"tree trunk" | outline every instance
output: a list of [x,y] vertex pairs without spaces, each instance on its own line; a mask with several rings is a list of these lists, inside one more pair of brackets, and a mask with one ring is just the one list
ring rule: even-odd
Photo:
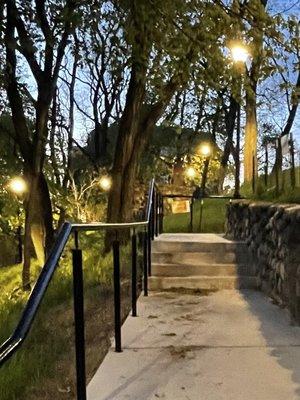
[[180,186],[184,185],[184,176],[183,159],[179,156],[177,156],[176,160],[173,166],[172,177],[172,184],[174,184],[176,186]]
[[204,161],[202,177],[201,178],[201,190],[202,196],[205,196],[206,192],[206,185],[208,172],[210,160],[210,157],[206,157],[205,161]]
[[165,87],[163,98],[153,105],[150,110],[141,118],[143,104],[138,102],[144,95],[144,89],[138,84],[134,91],[129,90],[127,99],[130,99],[131,104],[126,107],[121,121],[115,156],[114,167],[112,173],[113,185],[109,196],[108,213],[108,222],[122,222],[131,220],[133,213],[133,190],[140,157],[153,132],[156,123],[162,115],[179,85],[171,79]]
[[222,193],[224,182],[226,175],[227,167],[232,147],[233,141],[233,135],[235,126],[235,122],[238,108],[239,105],[232,95],[230,101],[229,110],[225,112],[225,117],[226,135],[227,135],[223,153],[221,158],[219,174],[218,183],[218,193]]
[[[300,73],[299,71],[297,81],[295,87],[295,97],[293,102],[293,92],[291,96],[293,104],[289,112],[288,118],[284,128],[281,133],[280,137],[284,136],[290,133],[295,119],[298,107],[299,101],[297,95],[297,90],[299,90],[300,86]],[[282,168],[282,152],[280,140],[279,141],[279,146],[277,146],[276,151],[276,157],[274,166],[271,173],[275,173],[276,168],[279,170],[283,169]]]
[[[74,32],[73,38],[74,36],[75,49],[74,54],[74,58],[71,75],[71,79],[69,87],[69,112],[68,121],[69,125],[68,130],[67,155],[67,162],[66,169],[64,173],[63,183],[62,186],[66,189],[71,178],[72,172],[72,153],[73,147],[74,125],[74,118],[75,96],[75,89],[77,72],[79,57],[79,45],[78,38]],[[61,217],[63,218],[65,214],[65,210],[62,210]]]
[[48,186],[44,175],[41,171],[40,173],[29,173],[25,175],[29,186],[29,195],[25,202],[25,228],[24,251],[24,261],[22,277],[24,289],[30,289],[30,269],[31,247],[31,242],[32,242],[38,261],[41,266],[45,263],[45,258],[52,247],[54,234],[52,222],[52,210],[50,196]]
[[[245,182],[251,182],[257,175],[257,126],[256,103],[256,84],[254,89],[250,95],[249,92],[246,96],[246,117],[245,136],[244,159],[244,178]],[[254,177],[253,176],[253,170],[254,172]]]
[[[257,122],[257,106],[256,97],[257,85],[260,73],[260,69],[262,61],[263,37],[263,25],[260,28],[256,29],[253,42],[253,59],[249,75],[249,88],[246,94],[246,119],[245,134],[244,157],[244,181],[249,183],[253,180],[256,180],[258,168],[257,161],[257,137],[258,133]],[[267,4],[267,0],[260,0],[261,11],[263,13]],[[256,17],[253,19],[253,26],[260,23]]]
[[[113,184],[109,196],[107,217],[109,222],[118,222],[131,221],[133,216],[134,191],[133,190],[140,157],[154,129],[156,123],[162,115],[176,91],[183,87],[188,79],[188,67],[182,68],[172,76],[168,83],[161,90],[159,100],[150,107],[145,104],[146,80],[150,52],[152,43],[149,39],[151,35],[147,36],[148,22],[143,20],[143,16],[140,12],[138,2],[133,2],[133,9],[135,16],[134,23],[136,27],[136,32],[135,41],[132,51],[133,58],[132,63],[130,80],[126,98],[126,102],[123,114],[121,118],[112,173]],[[193,60],[195,56],[195,47],[191,45],[183,60],[182,65],[189,65]]]

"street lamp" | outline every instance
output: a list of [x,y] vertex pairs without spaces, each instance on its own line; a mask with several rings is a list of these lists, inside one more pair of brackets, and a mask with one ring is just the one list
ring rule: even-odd
[[[9,183],[8,184],[8,189],[15,195],[19,201],[27,190],[27,184],[25,180],[21,177],[16,177],[12,179],[11,179]],[[18,226],[16,232],[16,234],[18,242],[18,258],[19,262],[22,262],[23,258],[22,239],[22,226],[20,217],[21,215],[21,209],[19,204],[17,213],[18,217]]]
[[[196,186],[192,196],[191,205],[190,231],[193,232],[193,211],[194,199],[201,199],[200,212],[200,231],[201,229],[202,216],[203,206],[203,201],[202,199],[205,195],[205,188],[206,184],[209,165],[210,158],[212,151],[212,146],[209,142],[205,142],[200,145],[197,149],[196,154],[205,157],[203,171],[202,173],[201,186]],[[195,170],[190,167],[186,172],[195,176]]]
[[186,176],[190,179],[194,179],[196,175],[196,172],[194,168],[192,167],[188,167],[186,171]]
[[199,152],[204,158],[205,156],[203,171],[202,175],[201,188],[201,193],[203,197],[205,194],[205,190],[208,172],[209,165],[211,153],[212,153],[212,146],[208,143],[203,143],[199,148]]
[[[236,139],[236,147],[235,162],[236,166],[235,171],[235,181],[234,198],[240,198],[240,148],[241,126],[241,106],[239,100],[238,104],[237,113]],[[240,43],[237,43],[230,48],[233,61],[238,65],[236,66],[242,66],[242,69],[238,68],[240,74],[242,75],[245,67],[245,64],[250,55],[248,51],[247,47]],[[240,95],[240,99],[242,96],[242,82],[240,82],[239,89]]]
[[9,181],[8,187],[12,193],[16,194],[18,197],[18,195],[22,195],[26,192],[27,188],[27,185],[25,181],[22,177],[16,177],[12,179],[11,179],[10,183]]
[[249,53],[247,47],[241,44],[236,44],[232,46],[231,49],[232,58],[235,63],[242,62],[240,63],[245,63],[247,60],[249,56]]
[[212,147],[211,147],[210,143],[204,143],[200,145],[198,149],[198,153],[203,156],[205,157],[209,157],[210,156],[212,151]]
[[107,176],[102,176],[100,179],[99,184],[102,190],[107,192],[108,191],[110,190],[112,185],[112,181],[111,177]]

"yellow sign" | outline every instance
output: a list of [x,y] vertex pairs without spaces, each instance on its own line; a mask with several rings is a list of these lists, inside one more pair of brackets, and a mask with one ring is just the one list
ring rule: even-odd
[[171,204],[173,214],[184,213],[189,213],[190,211],[190,204],[189,200],[173,200]]

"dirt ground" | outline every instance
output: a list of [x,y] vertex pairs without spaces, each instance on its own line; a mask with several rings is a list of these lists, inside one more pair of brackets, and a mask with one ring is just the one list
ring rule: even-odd
[[[54,370],[51,370],[47,379],[42,379],[31,389],[26,393],[26,400],[52,400],[56,399],[65,400],[72,400],[76,398],[75,391],[76,373],[75,366],[74,329],[73,302],[69,304],[65,304],[55,309],[49,319],[47,328],[48,332],[47,336],[55,338],[56,332],[59,330],[64,332],[65,342],[66,349],[62,352],[62,357],[56,362]],[[114,328],[114,316],[113,293],[108,291],[99,291],[99,295],[96,300],[94,291],[90,294],[86,294],[85,305],[85,328],[86,350],[86,367],[87,383],[88,383],[103,360],[110,346]],[[124,321],[130,311],[131,302],[130,295],[130,286],[129,282],[123,282],[122,287],[122,317]]]

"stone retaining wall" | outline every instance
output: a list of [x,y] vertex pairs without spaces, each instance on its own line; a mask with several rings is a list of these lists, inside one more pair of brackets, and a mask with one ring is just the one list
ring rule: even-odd
[[238,240],[245,240],[253,257],[257,274],[260,278],[261,282],[261,288],[280,304],[288,307],[290,311],[293,321],[300,324],[300,205],[287,205],[289,204],[276,205],[269,203],[242,201],[233,201],[227,208],[226,235],[227,237]]

